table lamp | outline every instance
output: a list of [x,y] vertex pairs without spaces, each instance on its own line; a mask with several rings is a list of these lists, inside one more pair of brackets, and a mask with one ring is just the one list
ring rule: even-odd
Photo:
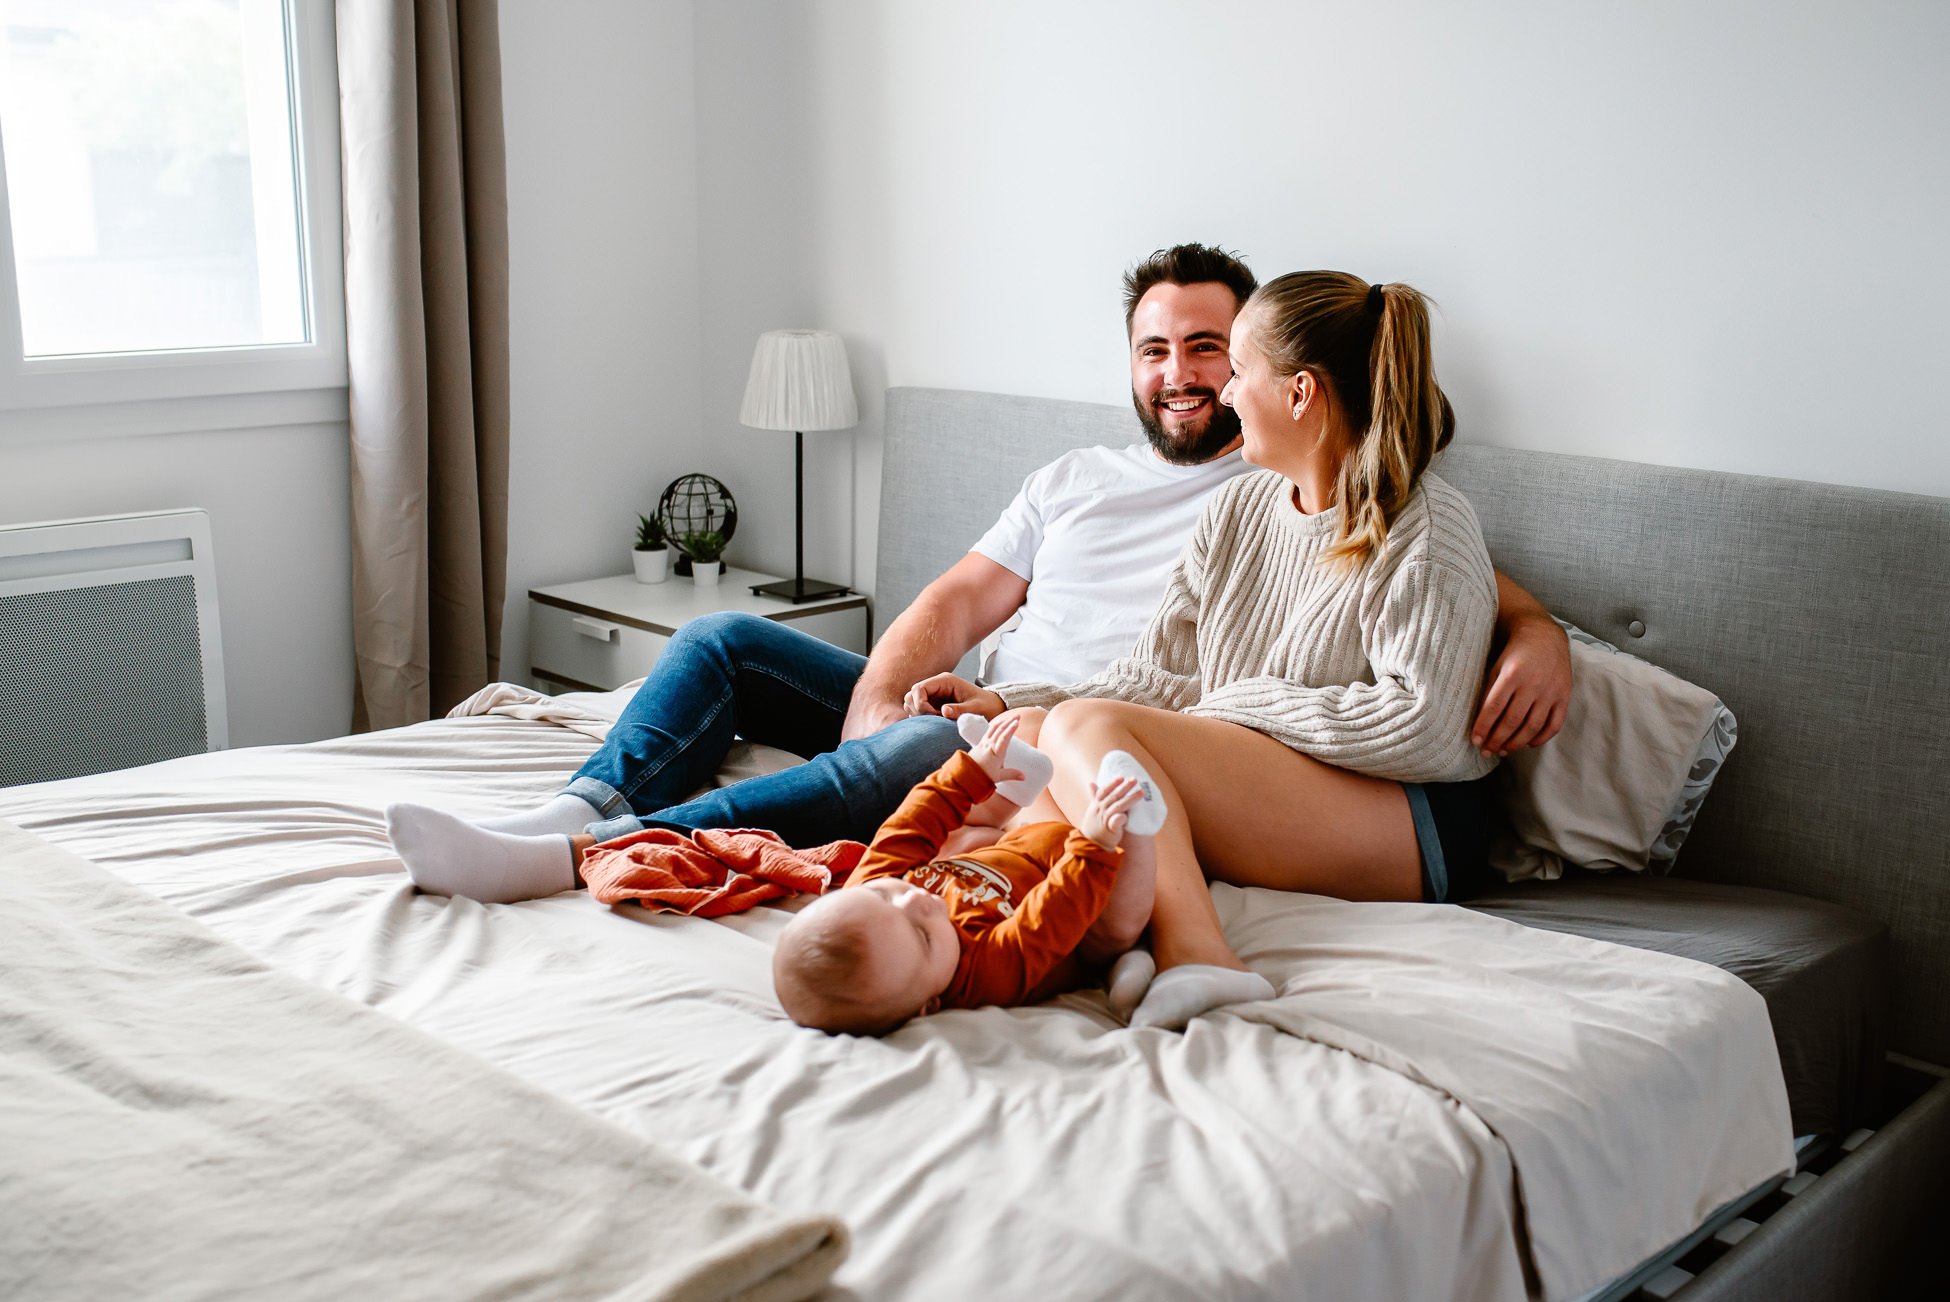
[[848,586],[804,578],[803,556],[803,432],[853,428],[859,419],[844,343],[834,332],[819,330],[775,330],[759,336],[739,416],[744,426],[772,430],[792,430],[795,435],[795,570],[793,579],[752,586],[751,592],[797,603],[849,593]]

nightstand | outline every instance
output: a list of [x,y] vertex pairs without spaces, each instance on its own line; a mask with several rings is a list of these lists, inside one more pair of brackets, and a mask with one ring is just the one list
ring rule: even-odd
[[751,594],[750,585],[776,581],[775,576],[728,567],[716,588],[699,588],[687,577],[673,576],[662,584],[640,584],[628,575],[529,589],[530,675],[544,684],[577,690],[610,690],[647,674],[672,634],[686,622],[710,613],[740,611],[783,622],[832,644],[865,655],[872,641],[871,610],[866,597],[854,593],[798,604]]

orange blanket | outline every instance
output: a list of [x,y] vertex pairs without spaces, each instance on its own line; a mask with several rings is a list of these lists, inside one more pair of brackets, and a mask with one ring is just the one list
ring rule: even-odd
[[792,849],[770,831],[739,829],[705,829],[687,835],[664,829],[650,829],[598,844],[585,854],[579,871],[594,897],[606,904],[634,902],[654,911],[672,911],[708,918],[739,912],[793,893],[822,894],[856,866],[868,848],[857,841],[837,841],[807,850]]

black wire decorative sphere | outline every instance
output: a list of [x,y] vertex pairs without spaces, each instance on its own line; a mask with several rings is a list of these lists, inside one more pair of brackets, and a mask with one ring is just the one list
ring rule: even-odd
[[[671,547],[690,560],[717,560],[735,532],[738,516],[734,497],[722,482],[709,475],[694,473],[679,477],[666,487],[659,501],[655,514]],[[717,533],[715,554],[700,554],[711,551],[710,540],[699,535]]]

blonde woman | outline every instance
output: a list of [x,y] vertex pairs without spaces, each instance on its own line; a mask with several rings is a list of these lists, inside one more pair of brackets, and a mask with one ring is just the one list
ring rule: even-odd
[[950,701],[990,717],[1014,707],[1049,707],[1036,744],[1057,759],[1056,779],[1025,819],[1080,816],[1103,755],[1122,749],[1155,776],[1170,818],[1156,839],[1156,901],[1149,931],[1158,971],[1131,1021],[1175,1029],[1210,1008],[1274,994],[1230,949],[1207,891],[1207,879],[1365,900],[1443,901],[1484,866],[1488,820],[1482,779],[1495,764],[1469,737],[1498,605],[1493,568],[1467,499],[1425,469],[1453,433],[1453,413],[1433,374],[1426,300],[1408,285],[1372,285],[1342,272],[1289,273],[1258,289],[1236,317],[1229,342],[1233,376],[1220,398],[1240,415],[1246,460],[1263,468],[1217,489],[1170,577],[1163,602],[1133,652],[1088,680],[1067,686],[1008,682],[986,690],[945,675],[916,685],[910,701]]

